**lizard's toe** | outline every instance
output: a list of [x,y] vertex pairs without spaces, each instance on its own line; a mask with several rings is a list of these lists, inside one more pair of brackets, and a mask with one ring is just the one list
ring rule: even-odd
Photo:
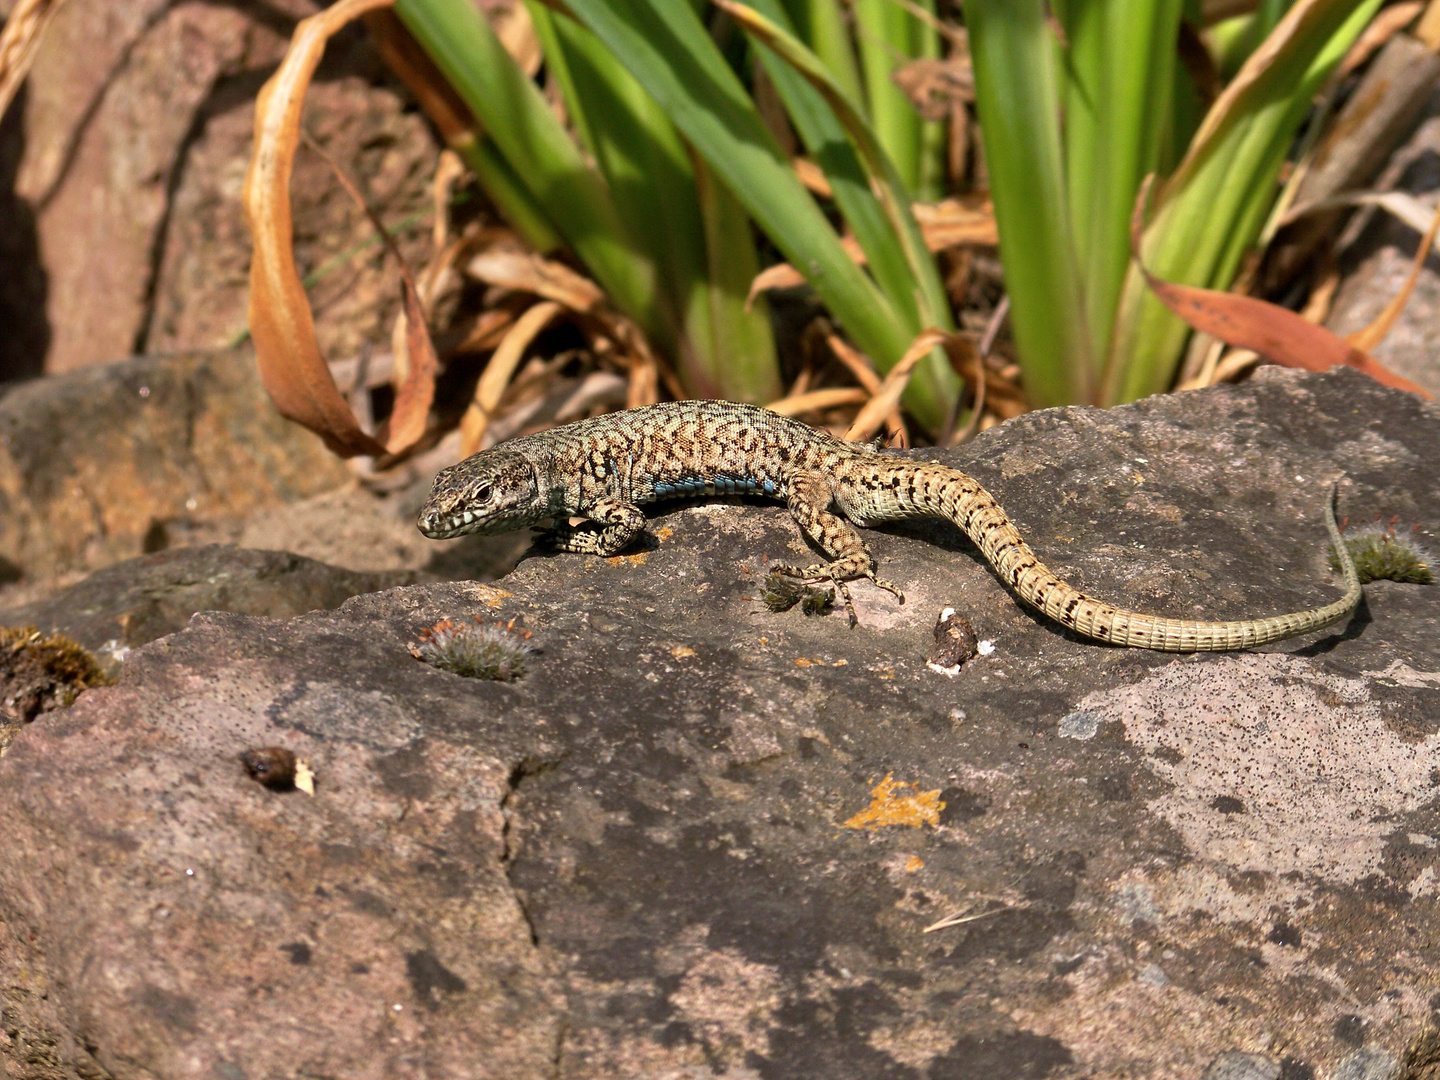
[[878,587],[892,593],[900,604],[905,604],[905,596],[898,586],[883,579],[872,577],[871,581]]

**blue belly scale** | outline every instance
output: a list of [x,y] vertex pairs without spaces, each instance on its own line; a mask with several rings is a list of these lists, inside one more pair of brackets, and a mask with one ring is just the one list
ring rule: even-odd
[[778,486],[771,480],[758,481],[752,478],[717,475],[712,477],[685,477],[668,481],[657,481],[652,485],[656,498],[695,496],[709,494],[735,494],[762,493],[768,496],[776,496]]

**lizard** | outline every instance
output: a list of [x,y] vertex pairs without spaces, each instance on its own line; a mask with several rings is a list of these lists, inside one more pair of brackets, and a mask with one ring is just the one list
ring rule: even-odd
[[1335,520],[1333,488],[1325,506],[1326,526],[1341,564],[1346,590],[1342,598],[1312,609],[1255,619],[1208,621],[1168,618],[1117,608],[1071,587],[1040,562],[995,499],[981,484],[961,470],[886,453],[875,444],[847,441],[761,407],[723,401],[695,400],[651,405],[605,414],[499,443],[439,472],[416,523],[423,534],[435,539],[514,530],[554,519],[538,539],[553,550],[615,556],[646,528],[642,504],[667,498],[748,494],[784,501],[802,532],[831,559],[827,563],[776,566],[779,573],[797,579],[834,581],[854,627],[857,619],[847,582],[864,577],[904,602],[902,590],[877,576],[875,560],[856,527],[922,516],[942,517],[963,530],[1018,598],[1081,636],[1119,645],[1177,652],[1242,649],[1321,628],[1348,616],[1358,605],[1363,590]]

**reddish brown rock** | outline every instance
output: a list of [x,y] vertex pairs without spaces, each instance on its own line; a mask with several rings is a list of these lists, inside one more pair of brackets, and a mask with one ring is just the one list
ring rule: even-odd
[[[0,203],[11,278],[0,291],[7,319],[25,331],[0,346],[0,378],[36,373],[43,350],[46,371],[61,372],[135,353],[226,347],[244,330],[249,242],[238,200],[250,151],[254,96],[282,56],[297,20],[317,9],[311,0],[285,0],[264,6],[73,0],[62,7],[45,34],[23,95],[0,137],[0,179],[13,179],[14,196]],[[408,255],[421,262],[427,250],[424,223],[404,220],[429,206],[428,182],[438,150],[423,120],[406,106],[358,26],[333,40],[307,105],[307,126],[356,181],[385,221],[401,228]],[[352,355],[363,341],[385,348],[398,297],[394,271],[376,247],[330,268],[314,291],[320,341],[326,352]],[[324,162],[301,150],[292,188],[298,260],[310,272],[371,235],[371,228]]]

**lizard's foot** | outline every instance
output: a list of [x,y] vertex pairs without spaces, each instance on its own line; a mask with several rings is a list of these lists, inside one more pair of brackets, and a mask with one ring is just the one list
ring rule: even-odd
[[791,565],[780,565],[772,567],[773,571],[786,576],[810,582],[829,580],[838,584],[843,581],[862,577],[869,580],[878,587],[893,594],[902,605],[906,599],[900,588],[887,580],[878,578],[871,567],[854,568],[846,566],[842,561],[828,564],[812,564],[803,568]]
[[580,526],[567,525],[535,529],[532,542],[537,550],[548,552],[561,552],[579,554],[608,555],[615,553],[607,549],[610,545],[606,543],[605,530],[588,524]]
[[832,582],[843,601],[851,628],[859,623],[848,586],[838,570],[839,563],[823,564],[816,563],[805,567],[790,565],[776,565],[771,568],[773,572],[808,583],[816,583],[826,581]]

